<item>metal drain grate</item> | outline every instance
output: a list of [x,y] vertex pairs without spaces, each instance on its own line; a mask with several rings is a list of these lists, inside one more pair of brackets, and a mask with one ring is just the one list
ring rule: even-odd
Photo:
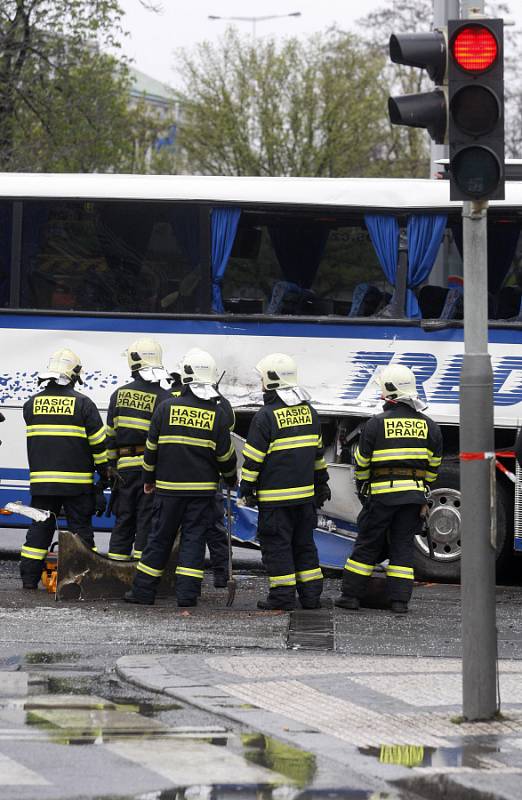
[[333,615],[332,607],[315,610],[298,610],[291,612],[287,641],[287,649],[328,650],[335,650]]

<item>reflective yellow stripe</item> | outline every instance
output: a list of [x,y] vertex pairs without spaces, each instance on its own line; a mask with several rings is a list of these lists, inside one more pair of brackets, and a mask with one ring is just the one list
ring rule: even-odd
[[108,451],[107,449],[107,455],[109,459],[114,460],[117,458],[117,450],[113,450],[109,449]]
[[425,476],[425,480],[428,482],[432,482],[436,480],[438,476],[438,473],[427,471]]
[[93,473],[56,472],[50,471],[30,472],[30,482],[35,483],[73,483],[86,484],[93,483]]
[[160,436],[157,443],[161,445],[166,444],[177,444],[203,447],[215,450],[216,444],[214,441],[210,440],[187,436],[180,436],[174,435],[170,436],[164,435],[166,436]]
[[46,549],[35,548],[24,545],[21,550],[21,557],[33,560],[42,560],[46,557],[48,550]]
[[190,491],[217,490],[217,482],[173,482],[157,480],[156,485],[157,489],[180,490],[186,490]]
[[156,467],[154,466],[156,465],[149,465],[144,460],[142,465],[144,470],[150,472],[154,472]]
[[119,561],[131,561],[131,556],[129,555],[125,555],[116,553],[108,552],[108,558],[112,560]]
[[370,458],[365,457],[361,454],[358,446],[357,445],[355,452],[355,460],[358,466],[363,467],[361,468],[367,467],[370,463]]
[[152,442],[148,439],[146,441],[146,448],[152,451],[156,451],[158,447],[158,445],[157,444]]
[[349,558],[346,562],[345,567],[346,570],[360,575],[367,576],[371,576],[373,572],[374,565],[366,564],[362,562],[358,562],[354,560]]
[[93,460],[96,465],[106,462],[108,459],[108,454],[106,450],[101,453],[97,453],[93,454]]
[[386,568],[386,573],[388,577],[392,577],[404,579],[409,580],[414,580],[414,570],[410,567],[398,566],[389,564]]
[[423,491],[423,479],[419,479],[419,481],[409,480],[394,480],[393,483],[389,481],[376,483],[372,482],[371,485],[371,494],[380,494],[404,491]]
[[118,469],[123,468],[138,467],[142,467],[143,463],[143,456],[139,455],[133,456],[123,457],[119,458],[117,464]]
[[27,437],[40,436],[67,436],[87,439],[87,435],[84,427],[80,426],[66,425],[54,425],[49,424],[45,425],[33,425],[27,426]]
[[371,462],[378,462],[390,460],[410,459],[427,460],[429,459],[429,450],[426,448],[402,448],[382,450],[374,450],[371,457]]
[[179,566],[177,566],[176,569],[175,574],[184,576],[191,577],[202,580],[204,576],[203,570],[201,570]]
[[306,582],[314,580],[318,580],[323,578],[323,574],[321,568],[316,568],[311,570],[301,571],[296,572],[296,578],[297,582]]
[[436,458],[432,457],[430,457],[429,462],[429,466],[432,467],[437,467],[441,465],[442,459],[441,457]]
[[364,470],[356,470],[354,474],[356,479],[359,480],[365,480],[369,478],[370,476],[370,471],[371,470],[368,469]]
[[107,437],[108,436],[114,436],[115,434],[115,429],[107,424],[105,427]]
[[274,440],[270,445],[267,452],[269,454],[275,451],[313,446],[316,449],[318,445],[318,435],[309,435],[307,436],[303,436],[285,437]]
[[133,553],[133,559],[136,560],[141,558],[143,550],[134,550]]
[[234,453],[234,448],[232,444],[226,454],[221,456],[217,455],[217,461],[220,462],[224,462],[230,459],[231,457]]
[[140,561],[137,566],[137,570],[138,570],[152,577],[158,578],[162,576],[164,572],[164,570],[155,569],[146,565]]
[[98,431],[88,437],[88,440],[91,446],[94,446],[101,443],[105,438],[105,428],[102,426]]
[[247,443],[243,450],[243,458],[249,458],[259,463],[263,462],[266,454],[258,450],[251,445]]
[[314,463],[314,470],[316,471],[328,468],[325,460],[322,456],[319,460],[318,458]]
[[256,482],[259,475],[259,471],[255,471],[249,470],[243,467],[241,471],[241,479],[250,482]]
[[290,487],[283,489],[270,489],[258,491],[258,497],[259,501],[274,500],[305,499],[305,498],[314,496],[314,485],[298,487]]
[[146,432],[149,430],[150,424],[150,420],[146,420],[132,417],[123,416],[119,416],[114,418],[114,423],[117,428],[128,428],[142,430]]
[[269,584],[270,588],[278,586],[296,586],[296,577],[295,572],[287,575],[273,576],[269,576]]

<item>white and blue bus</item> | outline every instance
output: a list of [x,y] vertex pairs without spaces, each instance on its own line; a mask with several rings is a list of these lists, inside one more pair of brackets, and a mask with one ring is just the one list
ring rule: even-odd
[[[36,376],[53,350],[66,345],[80,354],[86,373],[85,390],[104,413],[114,387],[128,378],[126,360],[120,355],[132,340],[146,333],[160,340],[168,369],[174,369],[187,348],[197,345],[211,352],[225,374],[220,387],[236,409],[238,435],[243,437],[262,395],[253,366],[266,353],[283,350],[297,359],[301,379],[321,415],[334,496],[321,512],[316,536],[323,565],[341,567],[353,544],[359,507],[354,488],[351,454],[360,424],[381,407],[373,377],[377,368],[393,362],[412,366],[429,412],[443,428],[445,453],[440,476],[431,497],[430,527],[434,549],[431,557],[425,536],[417,538],[417,575],[427,578],[457,579],[460,559],[459,428],[459,376],[463,353],[462,258],[461,206],[449,202],[449,184],[444,180],[263,178],[42,174],[4,174],[0,176],[0,323],[1,330],[0,407],[6,418],[0,429],[0,506],[17,499],[27,501],[28,479],[22,405],[37,388]],[[522,546],[522,512],[512,450],[522,410],[522,328],[519,233],[522,222],[522,182],[507,183],[505,201],[491,203],[488,222],[490,343],[494,374],[498,499],[498,562],[505,565]],[[252,540],[255,535],[255,510],[236,509],[234,530],[239,539]],[[26,525],[21,517],[4,517],[5,524]]]

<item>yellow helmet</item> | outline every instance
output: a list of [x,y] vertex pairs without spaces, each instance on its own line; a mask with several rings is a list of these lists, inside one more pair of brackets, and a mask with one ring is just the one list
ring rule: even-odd
[[58,380],[83,383],[82,369],[82,365],[80,360],[76,353],[67,348],[63,348],[54,352],[50,357],[46,367],[46,371],[39,374],[40,380],[54,379]]
[[147,367],[156,368],[163,368],[162,361],[162,349],[159,343],[155,340],[151,338],[142,338],[135,341],[129,346],[125,352],[131,372],[135,372]]
[[274,353],[264,357],[256,366],[256,370],[261,377],[264,390],[293,388],[297,386],[297,366],[293,358],[283,353]]
[[383,399],[388,400],[394,400],[409,399],[413,400],[418,398],[415,375],[411,369],[403,365],[390,365],[384,368],[377,376],[377,381],[381,389]]

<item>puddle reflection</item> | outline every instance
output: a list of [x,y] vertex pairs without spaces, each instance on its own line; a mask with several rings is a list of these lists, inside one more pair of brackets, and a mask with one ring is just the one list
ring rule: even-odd
[[428,747],[420,745],[384,744],[379,747],[371,747],[359,748],[360,753],[377,759],[382,763],[410,767],[468,767],[476,769],[486,769],[492,766],[491,761],[494,756],[503,753],[503,748],[497,743],[481,743],[476,741],[471,743],[464,743],[458,746],[450,747]]

